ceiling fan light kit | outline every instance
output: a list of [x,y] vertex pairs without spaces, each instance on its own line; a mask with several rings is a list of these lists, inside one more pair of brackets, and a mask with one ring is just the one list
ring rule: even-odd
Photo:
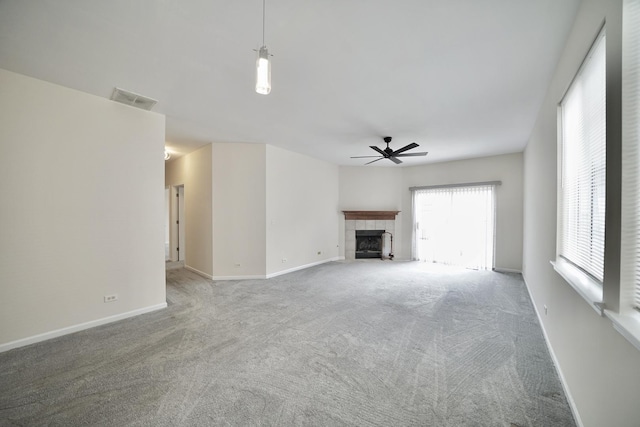
[[370,146],[373,150],[379,153],[379,156],[354,156],[350,158],[370,158],[377,157],[377,158],[364,164],[367,165],[373,163],[386,158],[390,160],[396,164],[400,164],[403,162],[396,157],[403,157],[426,156],[429,152],[404,153],[407,151],[420,146],[414,142],[403,147],[395,151],[389,147],[392,137],[386,135],[383,139],[387,146],[384,150],[381,149],[375,146]]

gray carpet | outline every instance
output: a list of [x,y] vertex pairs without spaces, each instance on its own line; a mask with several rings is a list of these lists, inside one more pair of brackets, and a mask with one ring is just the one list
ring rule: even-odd
[[0,425],[197,426],[201,425],[266,426],[310,425],[405,426],[570,426],[575,425],[520,275],[442,269],[434,272],[420,263],[392,261],[332,262],[268,280],[209,281],[183,269],[167,271],[168,309],[0,354]]

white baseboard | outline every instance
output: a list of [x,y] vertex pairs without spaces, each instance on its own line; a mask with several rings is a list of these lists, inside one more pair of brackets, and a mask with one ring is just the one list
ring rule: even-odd
[[167,302],[119,314],[87,322],[67,327],[44,333],[6,343],[0,345],[0,353],[16,348],[40,342],[65,335],[121,320],[162,309],[167,307]]
[[505,268],[501,268],[495,267],[497,268],[493,268],[493,271],[501,273],[511,273],[522,274],[522,271],[514,269]]
[[320,261],[299,266],[269,274],[266,277],[267,279],[275,277],[293,272],[301,270],[333,261],[337,261],[341,259],[341,257],[332,257],[334,258],[327,259]]
[[213,280],[213,276],[203,272],[185,264],[184,268],[201,276],[208,279]]
[[542,320],[542,318],[533,298],[528,284],[524,274],[522,274],[523,280],[538,319],[548,349],[554,363],[555,368],[560,380],[566,397],[575,421],[578,427],[583,427],[584,425],[577,410],[575,402],[571,394],[567,384],[558,360],[552,347]]
[[320,261],[295,267],[289,269],[276,272],[265,275],[253,275],[221,276],[213,276],[213,280],[262,280],[267,279],[308,268],[329,262],[335,261],[344,260],[344,257],[333,257],[333,258]]
[[237,276],[213,276],[213,280],[217,281],[226,280],[257,280],[264,279],[267,277],[264,275],[245,275],[243,276],[239,275]]

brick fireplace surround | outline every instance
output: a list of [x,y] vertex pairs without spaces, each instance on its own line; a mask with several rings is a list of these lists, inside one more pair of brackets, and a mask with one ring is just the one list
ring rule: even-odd
[[[355,260],[355,245],[356,243],[355,230],[384,230],[395,236],[395,221],[396,215],[401,211],[343,211],[345,218],[345,260]],[[388,258],[390,250],[390,236],[386,233],[383,237],[383,258]]]

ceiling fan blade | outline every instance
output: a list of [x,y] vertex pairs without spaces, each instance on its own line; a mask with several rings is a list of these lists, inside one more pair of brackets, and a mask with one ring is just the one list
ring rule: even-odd
[[402,161],[398,159],[393,156],[388,157],[389,159],[390,160],[397,164],[401,164],[402,162]]
[[428,152],[418,152],[416,153],[408,153],[393,155],[399,157],[420,156],[424,156],[428,154]]
[[349,158],[366,158],[381,157],[379,156],[371,155],[373,156],[353,156]]
[[386,153],[382,150],[379,148],[375,146],[370,146],[370,148],[371,148],[379,153],[384,157],[387,157],[387,153]]
[[370,161],[370,162],[364,164],[366,165],[376,162],[383,159],[385,157],[379,157],[378,159]]
[[399,154],[405,151],[415,148],[419,146],[417,143],[413,142],[413,143],[407,145],[393,152],[392,156],[393,155]]

